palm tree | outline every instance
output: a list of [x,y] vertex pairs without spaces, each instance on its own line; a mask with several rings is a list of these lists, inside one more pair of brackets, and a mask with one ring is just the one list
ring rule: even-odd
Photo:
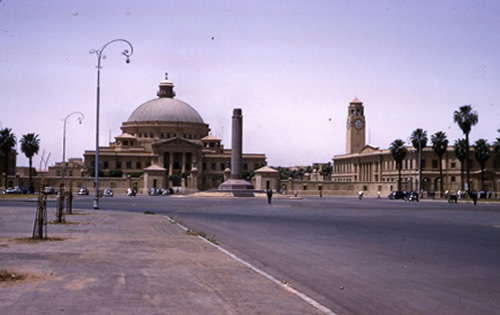
[[494,168],[496,169],[500,168],[500,137],[497,137],[495,141],[494,143],[493,141],[494,157]]
[[304,178],[305,172],[306,174],[306,169],[304,168],[299,168],[297,172],[297,177],[301,179],[299,180],[303,180]]
[[482,182],[481,189],[483,190],[485,189],[484,184],[484,177],[485,165],[490,156],[490,149],[486,139],[480,139],[475,142],[474,148],[475,146],[475,152],[474,152],[476,160],[477,160],[481,167],[481,184]]
[[466,166],[467,184],[469,190],[470,188],[470,171],[471,165],[469,155],[469,134],[471,130],[472,126],[476,125],[478,122],[478,116],[477,112],[473,110],[471,105],[464,105],[454,112],[453,118],[455,123],[457,123],[460,128],[465,135],[466,149],[467,154],[466,157]]
[[395,139],[390,145],[390,150],[395,161],[398,169],[398,190],[401,190],[401,176],[402,162],[405,158],[407,153],[407,149],[404,145],[404,142],[400,139]]
[[431,137],[432,148],[439,158],[440,178],[441,179],[440,183],[440,187],[441,195],[443,192],[443,180],[442,159],[442,158],[445,152],[446,153],[448,145],[449,142],[445,133],[441,131],[439,131],[434,134]]
[[5,158],[4,157],[4,161],[5,179],[4,187],[7,188],[7,178],[9,173],[8,170],[8,159],[10,151],[15,147],[16,143],[16,138],[11,129],[9,128],[5,128],[1,130],[0,131],[0,149],[3,153]]
[[333,167],[330,161],[325,165],[323,165],[321,170],[320,173],[323,177],[323,180],[325,180],[331,175],[333,168]]
[[[427,145],[428,138],[427,136],[427,132],[420,128],[416,128],[412,133],[410,137],[413,146],[417,151],[419,158],[419,164],[421,167],[422,160],[422,156],[421,152]],[[422,170],[420,166],[419,168],[419,184],[418,191],[422,190],[421,189],[421,185],[420,181],[422,173]]]
[[32,182],[32,157],[36,154],[38,153],[40,146],[40,141],[37,135],[33,133],[29,133],[27,134],[22,136],[22,139],[20,140],[21,146],[21,150],[29,160],[29,189],[31,193],[34,193],[34,188]]
[[458,160],[460,161],[461,165],[461,189],[464,190],[464,163],[467,157],[467,149],[466,140],[464,139],[459,139],[455,141],[454,148],[455,154]]

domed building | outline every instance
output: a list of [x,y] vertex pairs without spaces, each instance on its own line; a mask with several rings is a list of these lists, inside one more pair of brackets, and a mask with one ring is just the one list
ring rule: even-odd
[[[140,191],[146,191],[152,188],[167,188],[180,185],[195,190],[204,190],[218,187],[224,180],[225,169],[230,168],[231,150],[224,149],[221,140],[211,135],[209,126],[191,105],[175,98],[174,84],[166,78],[160,82],[156,98],[148,101],[136,108],[125,122],[121,125],[122,134],[115,137],[115,142],[110,143],[108,147],[99,147],[99,168],[102,172],[100,176],[105,177],[120,176],[127,179],[127,183],[123,184],[121,188],[128,188],[133,186]],[[243,154],[243,172],[249,172],[266,164],[266,154]],[[95,151],[84,151],[84,164],[90,175],[95,166]],[[110,183],[110,186],[118,186],[118,182]]]

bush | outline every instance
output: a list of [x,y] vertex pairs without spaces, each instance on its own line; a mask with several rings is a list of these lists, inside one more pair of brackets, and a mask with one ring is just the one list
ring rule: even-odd
[[181,184],[181,177],[177,175],[173,174],[175,175],[171,175],[168,177],[169,181],[171,181],[173,186],[180,186]]
[[134,172],[127,174],[131,176],[130,177],[138,178],[142,176],[143,174],[143,172]]
[[[90,177],[94,177],[95,175],[95,168],[96,167],[93,166],[89,167],[87,173]],[[99,177],[104,177],[104,173],[102,169],[103,168],[99,168]]]
[[109,173],[109,177],[118,177],[116,178],[122,177],[123,173],[124,172],[120,169],[114,169],[116,170],[111,170]]

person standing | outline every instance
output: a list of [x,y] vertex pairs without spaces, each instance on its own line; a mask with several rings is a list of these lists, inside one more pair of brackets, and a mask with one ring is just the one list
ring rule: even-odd
[[266,195],[267,193],[268,204],[271,204],[272,200],[272,195],[273,193],[271,189],[267,189]]
[[472,191],[471,194],[470,194],[474,203],[475,206],[477,204],[478,196],[477,192],[476,191]]

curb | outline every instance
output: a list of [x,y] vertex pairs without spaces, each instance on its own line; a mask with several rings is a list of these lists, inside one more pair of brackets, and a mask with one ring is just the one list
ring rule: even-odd
[[[331,315],[337,315],[336,313],[304,294],[294,289],[289,285],[285,282],[280,281],[267,273],[256,267],[232,253],[218,245],[199,235],[197,237],[207,243],[216,248],[222,252],[236,261],[242,264],[251,270],[275,284],[285,290],[301,299],[316,309],[326,314]],[[185,231],[188,231],[189,229],[168,216],[162,216],[165,218],[172,224],[176,224]]]

